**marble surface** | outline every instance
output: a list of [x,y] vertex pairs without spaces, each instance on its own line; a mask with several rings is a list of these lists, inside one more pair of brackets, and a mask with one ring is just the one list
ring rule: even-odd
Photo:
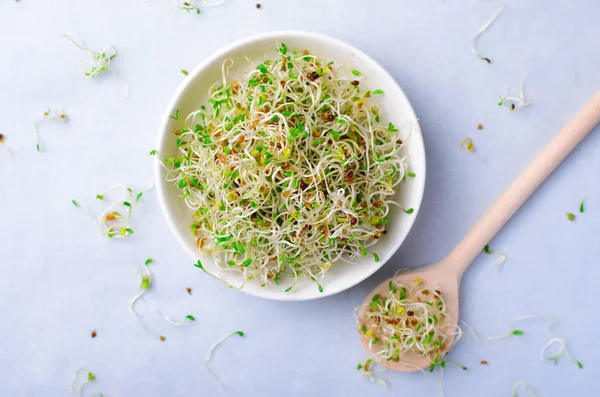
[[[390,391],[366,380],[354,367],[364,356],[356,334],[352,310],[374,286],[400,267],[416,267],[442,258],[526,164],[600,86],[600,3],[592,0],[506,1],[504,13],[479,41],[478,48],[494,62],[490,66],[469,53],[469,40],[496,10],[499,3],[482,1],[404,0],[261,0],[261,10],[252,1],[230,0],[215,8],[201,5],[201,16],[176,10],[171,1],[4,0],[0,5],[0,131],[6,138],[0,156],[0,396],[67,396],[73,370],[82,364],[98,376],[84,395],[101,392],[106,396],[366,396],[402,395],[439,396],[438,375],[384,373]],[[312,302],[272,302],[244,295],[200,274],[167,229],[153,192],[145,196],[133,217],[134,237],[116,242],[100,236],[86,215],[72,206],[71,199],[93,204],[95,194],[116,182],[142,189],[152,178],[150,157],[163,109],[184,77],[179,69],[190,69],[223,45],[255,33],[281,29],[302,29],[330,34],[364,50],[387,68],[404,88],[420,118],[428,156],[428,173],[424,204],[411,234],[392,260],[370,279],[343,293]],[[548,314],[557,318],[556,329],[567,336],[571,353],[585,365],[581,370],[563,357],[556,365],[540,360],[539,350],[550,337],[540,320],[520,324],[526,335],[499,342],[479,342],[466,335],[449,357],[470,367],[467,371],[451,366],[445,371],[445,396],[510,396],[513,383],[524,379],[542,396],[595,395],[599,384],[595,327],[600,325],[594,304],[600,289],[599,244],[600,224],[600,130],[586,140],[497,236],[491,247],[505,251],[510,259],[497,271],[491,270],[495,257],[479,257],[463,280],[462,315],[483,334],[498,334],[510,329],[509,320],[527,314]],[[128,302],[138,289],[137,264],[154,257],[155,284],[147,297],[176,318],[192,312],[197,322],[176,329],[141,307],[146,329],[129,313]],[[95,50],[112,44],[120,50],[113,66],[121,78],[110,74],[91,80],[82,75],[87,57],[58,36],[67,33]],[[523,80],[530,107],[513,113],[496,105],[506,85]],[[43,154],[35,151],[33,121],[47,108],[65,109],[69,123],[43,125]],[[230,340],[215,354],[212,366],[228,389],[222,391],[203,367],[207,348],[222,336],[240,328],[247,336]],[[471,135],[477,150],[472,154],[459,149],[458,141]],[[564,212],[576,212],[582,198],[586,198],[586,211],[570,223]],[[123,101],[124,79],[131,85],[131,97]]]

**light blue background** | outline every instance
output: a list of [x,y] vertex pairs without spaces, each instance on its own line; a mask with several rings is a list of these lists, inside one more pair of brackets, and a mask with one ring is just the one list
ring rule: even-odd
[[[72,370],[81,364],[95,371],[98,381],[86,392],[101,391],[106,396],[370,396],[387,395],[438,396],[437,375],[425,380],[421,374],[385,374],[390,391],[369,382],[354,368],[364,355],[357,338],[352,311],[370,290],[399,267],[416,267],[442,258],[519,172],[600,85],[600,2],[594,0],[506,1],[504,13],[478,43],[481,53],[493,59],[490,66],[469,53],[469,40],[497,9],[498,3],[479,1],[260,0],[263,9],[257,10],[254,1],[231,0],[216,8],[203,7],[199,16],[176,11],[169,0],[35,1],[3,1],[0,5],[0,129],[13,155],[0,149],[0,396],[67,396]],[[259,32],[279,29],[303,29],[330,34],[366,51],[391,72],[405,90],[421,120],[428,158],[428,177],[423,208],[411,233],[394,258],[371,278],[349,291],[318,301],[295,303],[270,302],[228,289],[199,273],[168,231],[153,192],[133,214],[134,237],[126,241],[112,241],[100,236],[85,214],[72,207],[71,198],[90,203],[97,192],[119,182],[141,189],[152,180],[150,156],[163,109],[184,77],[179,69],[192,69],[209,54],[232,41]],[[501,342],[478,342],[467,336],[450,355],[470,369],[447,368],[444,385],[447,396],[510,396],[513,383],[525,379],[541,396],[593,395],[597,393],[600,349],[597,341],[600,233],[600,130],[584,142],[493,241],[492,247],[505,251],[510,258],[499,271],[490,270],[495,258],[479,257],[463,280],[462,315],[483,334],[504,333],[510,319],[526,314],[552,314],[558,319],[557,328],[567,336],[571,353],[585,364],[583,371],[563,358],[556,366],[540,360],[538,351],[549,337],[540,321],[521,324],[527,335]],[[126,308],[139,284],[135,266],[149,256],[155,259],[155,285],[148,298],[175,317],[193,313],[197,321],[189,327],[174,328],[142,310],[152,333],[145,332]],[[111,74],[89,81],[82,73],[87,57],[58,36],[66,32],[95,50],[112,44],[121,51],[112,66],[131,84],[131,98],[122,101],[123,82]],[[63,106],[70,117],[68,125],[43,125],[44,154],[34,152],[33,122],[46,108]],[[525,79],[530,107],[515,113],[495,105],[507,84]],[[230,390],[221,392],[202,366],[208,346],[238,328],[248,333],[245,339],[231,339],[216,353],[212,366]],[[472,155],[459,149],[459,140],[471,135],[477,150]],[[587,198],[586,212],[570,223],[564,212],[576,212],[581,198]],[[159,333],[168,336],[163,344],[156,337]],[[98,331],[97,339],[89,338],[92,328]]]

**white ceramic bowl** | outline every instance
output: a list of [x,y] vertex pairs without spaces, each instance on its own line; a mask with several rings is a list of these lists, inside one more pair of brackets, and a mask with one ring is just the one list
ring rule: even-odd
[[[380,262],[376,263],[371,255],[356,258],[357,265],[351,265],[344,262],[335,263],[320,282],[324,292],[319,292],[314,282],[304,278],[288,293],[284,292],[291,280],[282,280],[282,286],[270,285],[263,287],[251,281],[246,283],[242,291],[260,297],[277,300],[304,300],[320,298],[346,290],[370,276],[388,261],[404,241],[413,224],[419,209],[424,191],[426,168],[424,145],[417,118],[405,94],[395,81],[377,62],[361,51],[339,40],[319,34],[297,31],[284,31],[265,33],[235,42],[209,57],[193,70],[177,90],[166,110],[159,130],[157,148],[160,158],[177,156],[174,131],[177,127],[168,116],[179,110],[183,118],[208,100],[208,88],[221,77],[221,65],[225,59],[234,59],[235,65],[231,70],[232,77],[249,71],[245,56],[257,61],[264,59],[266,50],[275,50],[282,41],[291,49],[307,49],[324,59],[333,60],[337,66],[345,64],[364,73],[365,77],[360,86],[372,89],[382,88],[386,93],[377,97],[382,111],[382,120],[393,122],[397,126],[412,126],[412,132],[407,146],[410,159],[410,170],[416,173],[416,178],[409,178],[401,184],[396,199],[407,208],[414,207],[414,214],[406,215],[394,205],[389,215],[388,232],[371,248],[380,256]],[[195,244],[195,239],[190,231],[191,213],[179,196],[179,192],[172,184],[165,181],[165,172],[157,160],[155,167],[155,181],[160,205],[168,223],[175,236],[195,261],[200,258],[205,268],[233,285],[240,285],[242,280],[240,275],[220,271],[210,257],[201,256]],[[198,277],[204,277],[199,271]]]

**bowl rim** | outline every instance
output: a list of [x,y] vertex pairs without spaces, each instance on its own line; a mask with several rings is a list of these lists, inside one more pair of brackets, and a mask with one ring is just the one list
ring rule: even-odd
[[[383,267],[394,255],[406,239],[413,227],[421,208],[426,183],[427,165],[425,147],[419,120],[410,101],[402,88],[391,74],[373,58],[361,50],[339,39],[324,34],[299,30],[276,30],[252,35],[235,41],[219,49],[208,56],[195,67],[178,87],[168,103],[159,126],[156,146],[159,156],[165,143],[170,116],[187,88],[199,74],[216,60],[231,52],[248,45],[261,41],[285,38],[296,39],[315,39],[357,55],[377,68],[377,73],[389,78],[408,105],[406,111],[410,119],[416,121],[410,136],[417,136],[420,142],[418,146],[418,156],[423,159],[422,182],[419,186],[415,186],[415,196],[416,200],[412,207],[414,212],[401,239],[397,239],[393,242],[388,255],[369,271],[338,288],[327,288],[321,293],[305,295],[295,295],[283,294],[274,296],[241,288],[242,292],[260,298],[279,301],[304,301],[328,297],[352,288],[371,276]],[[203,257],[190,248],[186,238],[182,234],[167,206],[161,162],[156,158],[154,162],[154,183],[156,187],[159,205],[170,230],[178,242],[191,257],[196,260]]]

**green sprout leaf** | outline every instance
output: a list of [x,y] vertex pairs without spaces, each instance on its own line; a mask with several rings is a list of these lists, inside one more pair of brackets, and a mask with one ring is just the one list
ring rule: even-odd
[[79,207],[79,203],[75,200],[72,200],[72,204],[77,207]]
[[409,177],[413,177],[412,178],[416,177],[416,174],[412,172],[407,172],[407,174],[405,174]]
[[146,258],[145,264],[146,266],[153,262],[153,259],[149,258],[147,260]]
[[195,321],[195,317],[191,315],[186,315],[186,319],[188,319],[192,321]]
[[92,372],[88,372],[88,377],[87,375],[88,382],[94,382],[96,380],[96,376]]
[[242,262],[242,264],[244,267],[248,267],[252,262],[252,259],[250,258]]
[[519,330],[513,330],[512,333],[514,335],[520,336],[524,334],[523,331]]
[[407,208],[409,209],[405,209],[404,211],[406,214],[410,214],[414,213],[414,209],[412,208]]
[[577,366],[581,369],[583,368],[583,364],[579,361],[576,361]]
[[150,280],[147,278],[143,278],[141,282],[141,288],[145,289],[149,289],[150,285]]
[[380,260],[380,259],[378,255],[379,254],[373,253],[372,254],[374,258],[375,262],[379,262]]
[[200,260],[198,259],[197,263],[194,264],[194,266],[199,268],[202,269],[203,269],[203,266]]
[[367,255],[367,251],[365,247],[361,244],[359,242],[359,248],[362,255],[365,256]]
[[372,93],[376,95],[379,95],[384,93],[384,91],[380,89],[377,89],[372,92]]
[[185,75],[186,76],[190,75],[189,74],[187,70],[183,69],[181,69],[181,73]]
[[283,43],[282,43],[280,48],[279,51],[282,55],[286,55],[287,53],[288,47]]
[[400,131],[392,124],[394,123],[389,122],[388,125],[387,130],[391,132],[393,132]]
[[579,211],[580,213],[584,213],[584,204],[585,200],[586,199],[582,200],[580,204]]
[[97,194],[96,197],[98,200],[103,200],[104,198],[104,196],[100,194]]
[[132,206],[129,202],[125,201],[122,203],[125,207],[126,206],[131,208]]
[[151,150],[149,154],[150,154],[150,156],[156,155],[157,154],[157,150],[156,149],[152,149],[154,150]]
[[575,215],[572,213],[566,213],[567,217],[569,221],[574,221],[575,219]]
[[354,69],[351,71],[353,75],[357,76],[361,76],[363,74],[359,71]]
[[243,331],[237,331],[234,333],[240,336],[240,337],[244,337],[244,335],[245,335]]
[[490,249],[489,245],[486,245],[484,248],[484,252],[487,254],[491,254],[494,252]]

